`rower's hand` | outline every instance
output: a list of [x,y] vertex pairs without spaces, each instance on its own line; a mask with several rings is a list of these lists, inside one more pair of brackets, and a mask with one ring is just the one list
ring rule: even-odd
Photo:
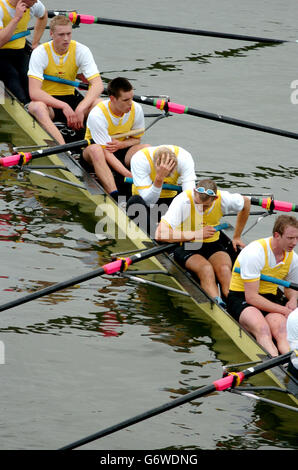
[[290,312],[296,309],[297,307],[297,299],[295,298],[293,298],[289,300],[285,305],[285,307],[287,307],[290,311]]
[[25,12],[27,11],[28,7],[22,0],[21,0],[17,3],[15,11],[15,18],[18,18],[16,19],[21,20]]
[[116,151],[121,149],[124,148],[123,141],[118,141],[120,140],[114,139],[112,137],[112,141],[107,143],[105,147],[105,149],[112,153],[116,152]]
[[232,240],[232,244],[235,251],[239,251],[238,250],[240,247],[241,249],[245,247],[245,243],[243,243],[243,241],[239,238],[233,238]]
[[201,229],[197,230],[194,232],[195,236],[195,240],[203,240],[211,237],[216,233],[216,229],[212,226],[207,226],[209,225],[205,226]]
[[80,127],[80,122],[78,118],[77,113],[66,103],[64,103],[62,110],[67,120],[67,126],[73,129],[79,129],[83,126]]
[[160,164],[156,166],[156,177],[162,181],[168,176],[172,173],[175,168],[176,164],[176,162],[166,154],[161,154]]

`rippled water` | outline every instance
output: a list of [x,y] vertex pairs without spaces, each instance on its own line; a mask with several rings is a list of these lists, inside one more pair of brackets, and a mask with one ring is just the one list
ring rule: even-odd
[[[234,347],[220,328],[198,312],[187,298],[150,286],[142,286],[125,278],[103,276],[1,313],[0,340],[5,344],[5,364],[1,364],[1,394],[0,449],[54,449],[147,410],[220,378],[222,363],[245,361],[246,357]],[[105,81],[121,74],[133,81],[137,94],[169,94],[172,100],[201,109],[296,132],[296,108],[290,101],[290,82],[296,78],[297,46],[292,44],[272,46],[208,38],[184,36],[93,25],[80,27],[75,33],[76,38],[91,47]],[[59,198],[59,186],[54,192],[31,183],[27,178],[21,183],[10,170],[0,173],[0,300],[2,304],[33,291],[95,269],[109,260],[111,253],[129,249],[129,242],[97,239],[95,235],[96,218],[74,201]],[[187,404],[86,446],[95,449],[297,449],[297,420],[294,413],[228,393],[219,393]],[[276,199],[294,201],[297,197],[297,156],[296,141],[184,115],[171,117],[152,127],[146,136],[149,143],[175,143],[189,149],[195,158],[198,175],[215,178],[220,187],[245,192],[274,193]],[[295,39],[297,2],[290,1],[286,10],[277,0],[258,2],[233,1],[226,5],[214,0],[199,8],[196,1],[188,0],[178,15],[173,1],[129,2],[123,11],[123,2],[88,2],[88,11],[83,11],[81,3],[75,0],[70,5],[82,12],[116,18],[255,35]],[[248,241],[270,233],[274,217],[268,217],[247,233]],[[0,129],[0,153],[9,154],[13,145],[22,144],[22,136],[14,134],[12,140]],[[267,380],[257,376],[252,383],[263,384]]]

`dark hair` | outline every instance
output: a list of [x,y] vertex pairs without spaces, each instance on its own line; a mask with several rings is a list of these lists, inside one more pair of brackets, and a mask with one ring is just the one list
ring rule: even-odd
[[122,77],[118,77],[109,82],[107,89],[108,95],[111,96],[111,95],[117,98],[120,96],[120,92],[122,91],[126,92],[130,91],[134,88],[133,87],[129,81],[126,78]]
[[276,232],[280,234],[282,236],[287,226],[291,226],[298,229],[298,220],[293,216],[285,215],[281,215],[276,218],[276,219],[274,224],[272,233],[274,234]]

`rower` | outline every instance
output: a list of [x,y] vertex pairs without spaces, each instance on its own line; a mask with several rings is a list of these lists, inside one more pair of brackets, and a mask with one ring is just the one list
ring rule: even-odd
[[174,198],[166,214],[162,217],[155,234],[156,240],[164,242],[183,242],[183,245],[174,250],[174,257],[179,264],[191,271],[199,278],[202,288],[221,305],[225,306],[223,299],[218,294],[217,279],[220,285],[222,297],[226,297],[228,293],[232,266],[232,262],[223,239],[222,233],[215,228],[219,223],[222,216],[231,211],[238,213],[232,243],[236,255],[237,248],[245,246],[240,237],[249,215],[250,205],[249,198],[236,193],[218,190],[215,182],[209,179],[205,179],[200,181],[195,189],[184,191]]
[[[263,347],[273,356],[289,352],[286,328],[287,318],[292,311],[297,308],[297,291],[288,287],[284,287],[284,295],[280,295],[277,285],[261,279],[261,274],[279,279],[298,283],[298,255],[293,251],[298,241],[298,220],[294,217],[286,215],[280,215],[276,220],[273,227],[272,236],[252,242],[242,250],[237,259],[234,266],[227,303],[228,311],[246,330],[250,332]],[[238,268],[241,272],[236,272],[234,268]]]
[[[58,15],[53,18],[50,23],[50,34],[52,41],[43,44],[34,50],[31,56],[28,73],[30,95],[32,100],[29,105],[29,111],[59,144],[65,144],[64,139],[54,122],[67,122],[67,126],[76,131],[84,129],[84,122],[93,106],[99,101],[99,97],[103,90],[103,84],[91,51],[88,47],[72,39],[72,23],[66,16]],[[90,86],[85,96],[75,93],[74,86],[69,85],[44,79],[44,75],[59,77],[74,82],[79,68],[86,77]]]
[[37,47],[45,29],[47,22],[48,16],[46,8],[40,0],[0,0],[0,79],[4,84],[25,106],[30,102],[28,86],[28,79],[27,75],[29,62],[29,54],[25,51],[27,27],[29,22],[32,17],[36,17],[32,47],[33,49]]
[[131,172],[133,177],[132,196],[129,198],[126,209],[130,218],[135,219],[135,214],[138,213],[140,223],[138,224],[153,238],[155,233],[156,227],[161,217],[167,210],[174,197],[178,194],[177,190],[163,189],[163,183],[177,185],[179,179],[182,186],[182,190],[192,190],[195,186],[196,177],[195,173],[193,157],[189,152],[181,147],[173,145],[161,145],[154,147],[148,147],[140,150],[134,154],[131,160]]
[[[132,177],[131,173],[128,168],[132,157],[138,150],[148,146],[147,144],[141,144],[141,137],[144,133],[144,114],[141,105],[133,101],[134,90],[131,84],[125,77],[117,77],[108,84],[107,90],[109,97],[108,99],[100,102],[90,113],[88,117],[87,124],[86,139],[92,139],[96,143],[87,147],[83,152],[83,157],[88,164],[93,166],[98,179],[105,189],[113,198],[117,200],[119,194],[122,190],[121,186],[124,177]],[[113,135],[125,134],[118,138],[114,138]],[[136,130],[136,134],[132,136],[130,135],[132,130]],[[114,178],[113,170],[116,173]]]

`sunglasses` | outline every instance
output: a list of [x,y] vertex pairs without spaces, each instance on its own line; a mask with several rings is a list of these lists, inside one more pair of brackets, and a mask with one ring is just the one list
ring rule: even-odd
[[217,194],[211,189],[206,189],[203,187],[197,187],[199,188],[195,188],[195,191],[200,194],[207,194],[209,196],[217,196]]

